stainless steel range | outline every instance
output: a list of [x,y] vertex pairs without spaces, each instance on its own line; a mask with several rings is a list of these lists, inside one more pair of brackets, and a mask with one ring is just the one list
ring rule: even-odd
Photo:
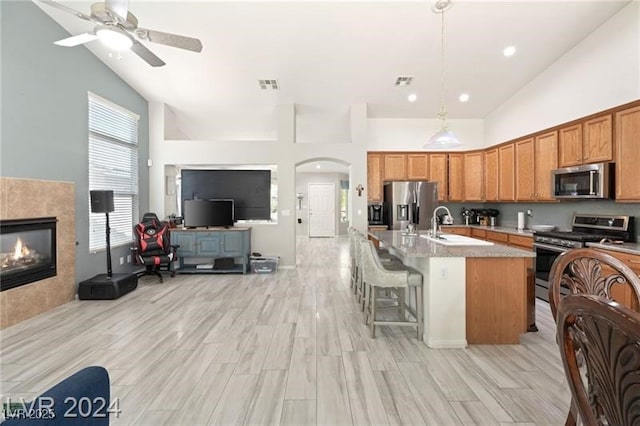
[[634,222],[634,216],[574,214],[571,231],[545,232],[535,232],[533,245],[536,253],[535,281],[536,285],[536,297],[548,302],[549,274],[552,264],[561,253],[571,249],[585,247],[587,242],[598,242],[604,240],[612,242],[630,242],[635,241]]

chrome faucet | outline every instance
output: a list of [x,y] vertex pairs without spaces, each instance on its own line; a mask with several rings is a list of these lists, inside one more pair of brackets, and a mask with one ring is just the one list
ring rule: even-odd
[[439,206],[435,208],[433,212],[433,216],[431,222],[431,237],[433,238],[437,238],[438,228],[438,222],[436,213],[441,209],[444,209],[449,216],[452,216],[450,211],[449,210],[446,206]]

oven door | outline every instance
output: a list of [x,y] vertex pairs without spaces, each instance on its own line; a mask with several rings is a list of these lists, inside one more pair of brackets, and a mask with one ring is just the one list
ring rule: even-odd
[[[533,245],[536,254],[535,263],[535,293],[536,297],[545,301],[549,302],[549,276],[551,268],[555,260],[560,254],[569,250],[569,248],[536,242]],[[568,290],[561,291],[562,294],[568,294]]]

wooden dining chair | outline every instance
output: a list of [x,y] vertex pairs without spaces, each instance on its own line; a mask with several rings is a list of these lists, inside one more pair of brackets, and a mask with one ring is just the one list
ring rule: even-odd
[[578,415],[584,425],[640,425],[640,314],[617,303],[600,296],[580,294],[571,294],[561,300],[558,307],[557,329],[563,365]]
[[[593,295],[620,302],[637,311],[640,304],[640,278],[626,265],[616,258],[606,253],[590,248],[581,248],[567,251],[561,254],[554,262],[551,268],[549,278],[549,300],[552,314],[557,323],[558,307],[564,297],[561,289],[572,294],[582,294]],[[573,400],[566,420],[564,425],[571,426],[576,425],[576,406]]]

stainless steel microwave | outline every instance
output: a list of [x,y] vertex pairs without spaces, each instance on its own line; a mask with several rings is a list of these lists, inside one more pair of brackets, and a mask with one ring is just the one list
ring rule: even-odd
[[552,170],[551,175],[552,193],[555,198],[562,199],[602,199],[613,198],[614,163],[595,163]]

